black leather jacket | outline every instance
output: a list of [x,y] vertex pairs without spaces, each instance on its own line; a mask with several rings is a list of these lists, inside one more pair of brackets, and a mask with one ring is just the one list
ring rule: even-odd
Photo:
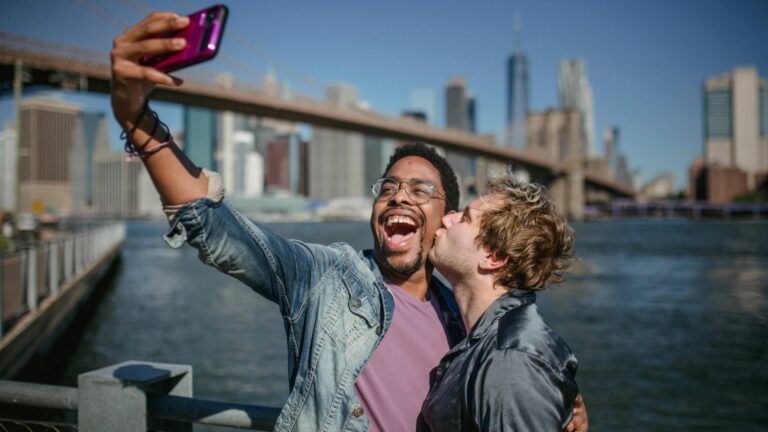
[[434,431],[563,431],[572,418],[573,402],[578,392],[575,376],[578,365],[577,359],[563,340],[547,326],[538,312],[535,303],[536,294],[532,291],[516,289],[496,300],[482,315],[468,337],[448,352],[434,372],[432,387],[422,408],[423,421]]

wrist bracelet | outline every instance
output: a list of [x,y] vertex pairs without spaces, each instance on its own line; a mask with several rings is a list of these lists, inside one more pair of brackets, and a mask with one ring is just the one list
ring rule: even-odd
[[170,139],[166,141],[161,143],[154,147],[139,154],[139,158],[145,159],[152,155],[156,153],[163,148],[176,143],[174,141],[171,136],[171,138]]
[[141,154],[144,150],[144,149],[154,137],[154,136],[157,131],[160,122],[157,113],[154,111],[150,111],[155,121],[153,128],[149,136],[141,146],[135,147],[136,153]]
[[[151,110],[149,110],[155,121],[153,128],[146,141],[140,146],[135,145],[130,139],[126,139],[124,147],[125,152],[129,154],[126,159],[128,162],[137,156],[144,159],[171,144],[175,144],[175,143],[167,125],[159,119],[159,117],[155,111]],[[150,149],[145,151],[144,149],[154,138],[159,126],[163,129],[165,136],[165,141]],[[144,114],[142,111],[142,117]]]
[[124,147],[125,151],[130,153],[135,147],[131,141],[131,138],[146,113],[148,106],[149,101],[150,100],[146,99],[143,104],[136,119],[131,128],[127,131],[124,130],[121,132],[120,139],[125,141]]

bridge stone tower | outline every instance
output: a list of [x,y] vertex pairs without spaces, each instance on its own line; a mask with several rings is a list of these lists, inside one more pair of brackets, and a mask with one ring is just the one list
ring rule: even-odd
[[561,212],[572,220],[581,220],[584,216],[585,188],[584,184],[585,170],[585,155],[583,142],[584,136],[580,114],[576,109],[552,109],[539,113],[531,113],[528,117],[528,150],[550,160],[561,162],[564,167],[563,172],[532,174],[530,180],[547,185],[551,197],[557,204]]

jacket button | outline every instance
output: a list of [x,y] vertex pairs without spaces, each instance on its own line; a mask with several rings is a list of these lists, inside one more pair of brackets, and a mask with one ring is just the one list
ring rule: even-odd
[[382,326],[380,325],[376,327],[375,332],[377,335],[381,335],[382,331]]
[[362,407],[360,406],[356,406],[353,411],[353,415],[356,417],[359,417],[363,415],[364,411]]
[[359,308],[362,304],[361,300],[357,298],[356,298],[352,300],[351,305],[354,308]]

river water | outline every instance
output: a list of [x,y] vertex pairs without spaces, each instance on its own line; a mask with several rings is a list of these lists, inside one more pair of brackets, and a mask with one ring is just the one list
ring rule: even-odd
[[[589,408],[591,431],[756,431],[768,428],[768,221],[624,220],[576,224],[578,262],[567,282],[538,296],[543,317],[566,339],[581,361],[577,379]],[[171,249],[162,240],[164,224],[131,223],[121,265],[66,366],[61,384],[76,385],[76,374],[131,359],[193,365],[196,397],[260,405],[280,406],[287,396],[286,345],[277,308],[237,281],[199,263],[193,248]],[[359,249],[372,244],[368,223],[272,223],[274,229],[287,236],[323,244],[344,239]]]

